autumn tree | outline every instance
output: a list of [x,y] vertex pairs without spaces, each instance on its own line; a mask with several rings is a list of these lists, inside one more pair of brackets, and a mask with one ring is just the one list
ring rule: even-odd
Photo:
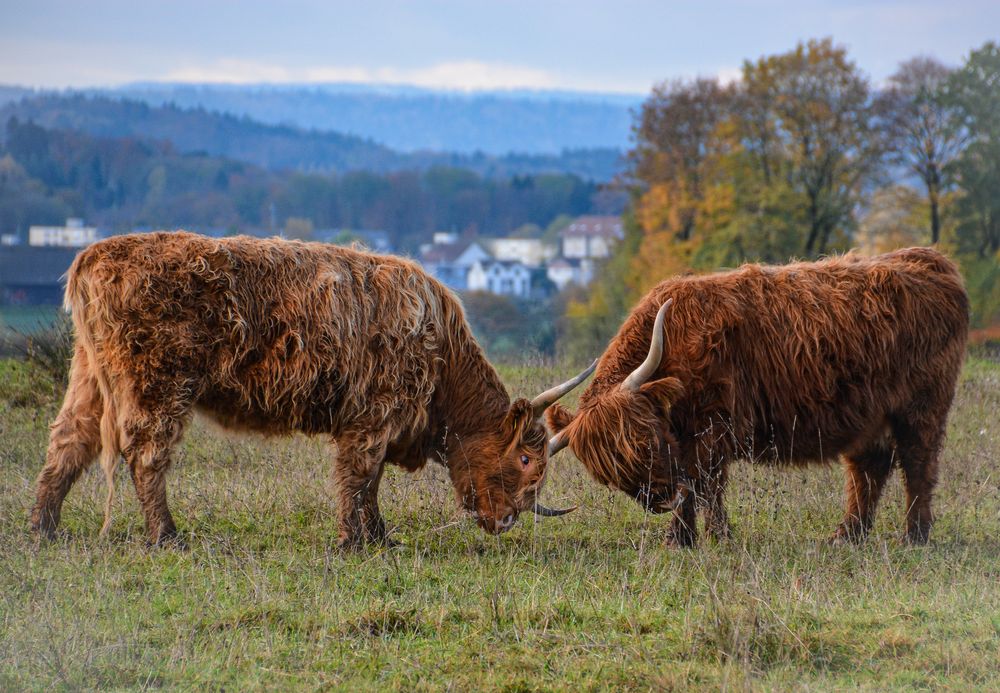
[[654,226],[681,241],[689,240],[695,231],[699,208],[704,200],[711,183],[708,171],[719,144],[717,129],[728,116],[733,92],[713,79],[702,78],[690,82],[670,81],[657,85],[642,107],[638,122],[634,130],[635,146],[629,157],[634,181],[646,187],[646,197],[643,206],[649,208],[651,216],[661,211],[666,215],[655,222],[649,214],[647,228]]
[[880,110],[874,98],[868,80],[848,58],[844,48],[825,38],[800,44],[790,52],[745,63],[743,70],[744,104],[741,123],[746,149],[754,154],[768,189],[777,181],[786,186],[793,195],[786,201],[793,206],[791,213],[801,212],[805,222],[805,231],[801,252],[807,256],[825,253],[838,238],[846,238],[854,226],[853,211],[866,188],[881,170],[885,145],[880,128]]
[[971,52],[965,64],[952,75],[947,84],[947,102],[956,108],[962,125],[967,130],[968,144],[956,161],[953,167],[961,193],[956,204],[960,221],[958,229],[960,247],[983,258],[994,256],[1000,251],[1000,44],[989,42],[981,48]]
[[951,165],[962,151],[965,135],[956,106],[946,98],[945,88],[952,71],[937,60],[927,57],[917,57],[903,63],[891,77],[883,96],[887,117],[887,131],[896,162],[906,165],[925,185],[928,200],[931,243],[937,244],[941,237],[941,197],[948,184],[947,175]]

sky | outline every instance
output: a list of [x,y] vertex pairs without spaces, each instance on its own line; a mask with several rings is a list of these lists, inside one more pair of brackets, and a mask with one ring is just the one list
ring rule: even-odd
[[56,88],[118,85],[136,81],[312,83],[339,82],[402,84],[458,90],[529,88],[577,90],[642,94],[664,79],[705,76],[735,79],[744,60],[789,50],[800,40],[829,36],[848,48],[851,58],[879,84],[904,60],[920,53],[954,65],[987,40],[1000,40],[1000,0],[816,1],[580,0],[273,0],[0,0],[0,84]]

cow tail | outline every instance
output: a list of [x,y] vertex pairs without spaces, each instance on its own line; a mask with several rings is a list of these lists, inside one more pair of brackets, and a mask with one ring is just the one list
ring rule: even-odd
[[115,475],[121,456],[121,439],[118,422],[118,414],[113,389],[96,347],[94,332],[94,322],[101,319],[98,306],[92,302],[95,288],[90,268],[89,253],[85,251],[79,254],[67,273],[67,285],[64,297],[64,308],[71,316],[77,343],[85,351],[91,376],[97,381],[102,403],[102,412],[100,424],[100,453],[99,462],[105,477],[107,491],[104,520],[100,533],[104,537],[110,529],[115,491]]

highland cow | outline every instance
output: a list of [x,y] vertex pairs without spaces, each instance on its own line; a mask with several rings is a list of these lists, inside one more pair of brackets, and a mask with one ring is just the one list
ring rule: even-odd
[[183,232],[124,236],[102,241],[79,253],[68,273],[65,305],[72,315],[76,338],[68,392],[52,428],[45,466],[40,475],[31,524],[49,536],[59,524],[61,505],[72,484],[99,453],[109,486],[104,533],[110,521],[114,469],[121,457],[128,465],[153,544],[172,539],[177,531],[166,501],[166,475],[173,448],[196,409],[227,427],[275,435],[297,432],[328,435],[336,445],[335,472],[341,547],[386,541],[386,529],[378,508],[377,492],[386,462],[414,471],[431,459],[446,465],[460,503],[490,534],[510,530],[522,510],[559,515],[536,502],[547,464],[543,410],[585,378],[593,368],[532,400],[511,398],[472,335],[458,299],[411,261],[333,246],[241,237],[218,240]]
[[906,491],[906,539],[913,543],[926,543],[932,524],[931,504],[946,421],[964,356],[968,327],[968,299],[956,266],[937,251],[915,247],[868,259],[850,256],[773,267],[753,265],[718,274],[671,279],[659,284],[637,305],[607,349],[575,415],[558,405],[547,411],[548,424],[555,434],[550,444],[550,455],[567,444],[596,480],[630,495],[652,512],[673,512],[669,536],[676,545],[692,545],[696,539],[696,507],[703,509],[707,533],[719,539],[730,533],[723,498],[729,462],[741,458],[764,463],[800,465],[842,458],[846,476],[846,513],[834,536],[836,540],[860,540],[870,529],[880,495],[892,467],[901,467]]

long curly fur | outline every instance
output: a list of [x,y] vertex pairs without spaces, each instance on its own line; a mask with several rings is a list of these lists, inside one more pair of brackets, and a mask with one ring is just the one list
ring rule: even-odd
[[[902,465],[908,492],[908,538],[925,541],[931,523],[930,498],[936,480],[938,453],[965,350],[968,327],[968,299],[955,264],[929,248],[911,248],[868,259],[851,255],[783,266],[747,265],[730,272],[665,280],[639,302],[605,352],[575,416],[557,405],[547,412],[551,429],[567,431],[570,447],[596,480],[638,498],[655,511],[670,496],[678,479],[694,478],[709,509],[709,530],[724,535],[728,530],[721,501],[726,465],[736,457],[781,464],[805,464],[844,456],[848,475],[848,510],[837,536],[851,539],[866,533],[890,466]],[[647,355],[655,313],[668,298],[674,298],[665,323],[665,349],[659,369],[638,393],[621,391],[620,384]],[[693,541],[693,510],[675,528],[687,544]]]
[[[329,435],[338,445],[338,482],[355,496],[341,497],[343,507],[377,485],[383,460],[416,470],[430,457],[446,462],[463,505],[491,522],[496,513],[518,513],[540,484],[545,464],[544,430],[526,400],[512,401],[472,335],[458,299],[411,261],[326,245],[239,237],[216,240],[190,233],[176,232],[115,237],[81,251],[69,271],[65,305],[72,314],[78,342],[69,393],[52,431],[48,461],[41,475],[33,523],[46,531],[54,529],[64,494],[98,448],[110,488],[105,528],[109,524],[114,468],[121,455],[128,461],[154,538],[173,531],[162,488],[169,451],[196,407],[227,427],[276,434],[298,432]],[[363,506],[354,517],[341,516],[342,525],[367,522]],[[348,527],[342,531],[348,540],[366,528]],[[370,520],[377,535],[381,520]],[[520,454],[532,459],[526,468]]]

